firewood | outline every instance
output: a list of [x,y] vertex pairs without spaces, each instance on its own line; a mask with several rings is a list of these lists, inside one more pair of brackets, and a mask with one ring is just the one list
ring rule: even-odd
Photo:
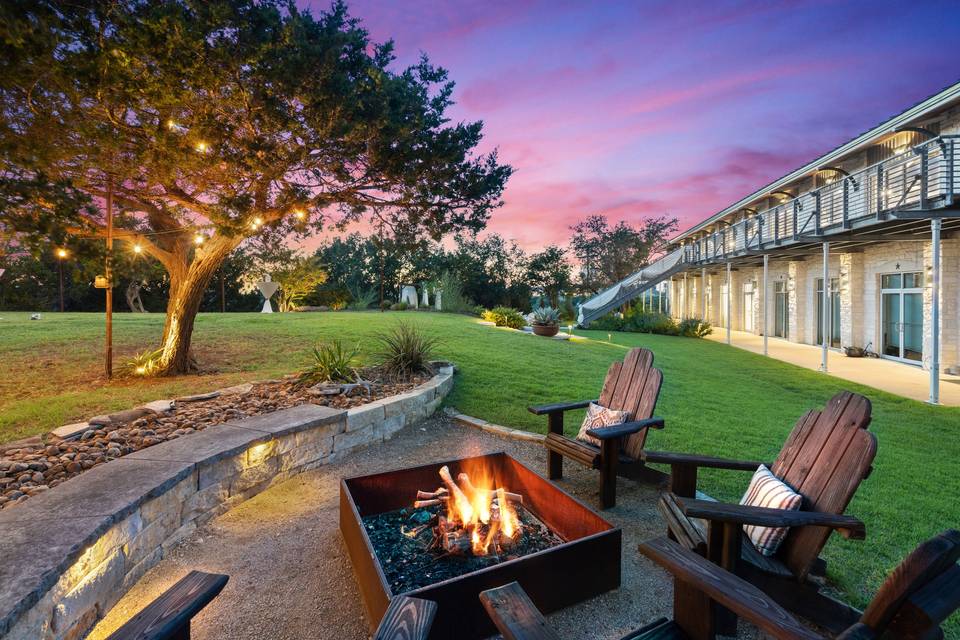
[[442,487],[433,492],[429,492],[418,490],[417,495],[417,500],[423,500],[436,499],[442,496],[448,496],[449,493],[447,489]]
[[425,500],[418,500],[414,502],[414,508],[420,508],[438,505],[445,504],[448,498],[444,496],[438,498]]
[[442,537],[443,548],[448,552],[454,555],[465,555],[471,551],[471,543],[470,536],[465,530],[457,529],[445,533]]
[[445,465],[439,469],[439,474],[453,497],[458,511],[464,521],[470,521],[473,517],[473,508],[466,496],[454,480],[451,475],[448,467]]
[[507,501],[517,502],[523,505],[523,496],[520,494],[513,493],[506,491],[501,488],[497,488],[496,492],[499,496],[501,490]]

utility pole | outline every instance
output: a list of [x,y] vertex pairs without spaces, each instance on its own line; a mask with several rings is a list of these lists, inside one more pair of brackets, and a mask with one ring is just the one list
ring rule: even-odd
[[384,312],[384,259],[383,236],[383,222],[381,219],[379,226],[379,270],[380,274],[379,291],[379,306],[382,313]]
[[63,261],[67,254],[66,250],[62,248],[57,250],[59,278],[59,293],[60,313],[64,312],[65,307],[64,302],[63,267]]
[[107,283],[106,294],[106,329],[105,352],[105,371],[107,379],[112,379],[112,318],[113,296],[112,265],[113,233],[113,202],[112,179],[108,177],[106,201],[107,229],[107,249],[105,274]]

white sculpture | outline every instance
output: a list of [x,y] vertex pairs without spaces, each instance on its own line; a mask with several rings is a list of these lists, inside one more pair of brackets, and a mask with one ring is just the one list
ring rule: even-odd
[[401,292],[400,302],[406,303],[409,308],[418,308],[418,301],[416,288],[411,285],[404,285]]
[[264,281],[257,283],[257,287],[265,299],[265,300],[261,313],[272,313],[273,311],[270,301],[270,299],[276,292],[279,287],[279,283],[272,282],[269,274],[267,274]]
[[426,283],[421,283],[421,297],[420,304],[427,309],[430,305],[429,298],[429,294],[428,287]]
[[441,306],[441,302],[442,292],[439,288],[434,288],[434,299],[435,309],[438,311],[442,310]]

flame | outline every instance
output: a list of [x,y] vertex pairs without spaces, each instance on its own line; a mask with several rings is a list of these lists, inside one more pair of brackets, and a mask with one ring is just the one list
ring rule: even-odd
[[487,555],[492,545],[513,540],[515,535],[520,531],[520,523],[517,515],[507,498],[507,493],[503,487],[496,488],[495,478],[488,467],[474,465],[469,469],[459,474],[456,479],[451,476],[448,467],[443,467],[439,472],[449,492],[446,519],[469,532],[472,552],[476,555]]

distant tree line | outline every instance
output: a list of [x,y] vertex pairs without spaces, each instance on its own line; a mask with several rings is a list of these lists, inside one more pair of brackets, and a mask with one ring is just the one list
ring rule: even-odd
[[[299,306],[347,307],[360,300],[378,304],[382,294],[385,303],[395,303],[404,284],[440,286],[440,279],[451,277],[468,303],[488,308],[503,306],[529,311],[532,305],[542,304],[562,308],[573,296],[589,296],[632,273],[659,255],[670,235],[676,231],[676,220],[663,217],[647,218],[635,226],[622,221],[612,225],[605,216],[596,214],[573,226],[568,248],[552,244],[537,252],[525,252],[518,244],[495,233],[480,236],[470,233],[457,234],[446,242],[402,240],[375,232],[366,235],[354,232],[325,240],[312,254],[295,251],[281,233],[266,233],[247,241],[226,257],[203,292],[200,311],[256,311],[263,301],[254,284],[268,276],[282,284],[276,303],[283,308]],[[0,278],[0,310],[56,310],[59,305],[58,261],[63,265],[65,306],[68,311],[102,311],[104,293],[91,287],[94,276],[103,271],[102,250],[89,248],[60,260],[52,249],[36,257],[25,252],[0,254],[0,267],[7,270]],[[168,274],[147,256],[115,251],[115,297],[118,309],[139,310],[163,312],[167,303],[169,284]]]

